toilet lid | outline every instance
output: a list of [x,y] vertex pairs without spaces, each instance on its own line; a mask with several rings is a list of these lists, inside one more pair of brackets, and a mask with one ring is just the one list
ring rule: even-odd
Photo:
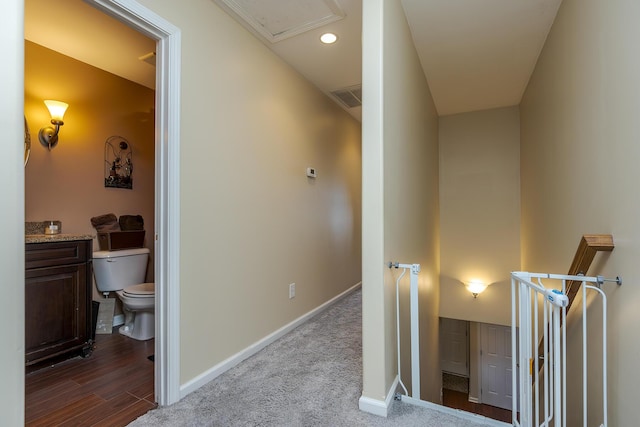
[[155,283],[143,283],[129,286],[123,289],[123,293],[128,296],[135,297],[149,297],[155,295]]

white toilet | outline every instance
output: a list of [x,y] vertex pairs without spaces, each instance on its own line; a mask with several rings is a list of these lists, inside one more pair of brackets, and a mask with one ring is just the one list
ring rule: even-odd
[[155,334],[155,323],[154,319],[155,303],[155,283],[144,283],[149,255],[149,248],[138,248],[114,251],[98,251],[93,253],[93,267],[97,289],[104,294],[114,290],[122,302],[125,316],[125,324],[119,329],[119,333],[137,340],[147,340],[153,338]]

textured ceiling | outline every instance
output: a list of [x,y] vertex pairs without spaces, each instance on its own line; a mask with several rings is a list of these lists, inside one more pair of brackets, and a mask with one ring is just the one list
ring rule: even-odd
[[237,18],[242,24],[246,23],[245,27],[272,43],[277,42],[331,23],[344,18],[344,12],[335,0],[213,0],[218,4]]
[[[298,17],[291,16],[300,12],[294,8],[275,8],[261,12],[268,15],[268,21],[278,21],[278,16],[287,17],[287,21],[302,22],[310,19],[317,21],[327,14],[332,3],[338,6],[339,10],[332,9],[332,13],[343,16],[319,26],[313,26],[307,31],[275,42],[264,36],[247,21],[246,17],[235,12],[223,4],[232,1],[238,2],[241,0],[214,0],[243,25],[259,37],[267,46],[330,97],[335,100],[330,93],[337,89],[352,88],[361,84],[362,72],[361,60],[362,6],[361,0],[303,0],[306,2],[315,3],[319,6],[314,17],[306,12]],[[318,40],[324,32],[332,32],[339,36],[337,42],[331,45],[325,45]],[[345,110],[359,120],[361,119],[361,107],[345,108]],[[287,3],[298,0],[267,0],[273,3],[281,3],[284,7]]]
[[155,90],[155,67],[137,58],[155,51],[156,42],[148,38],[80,0],[55,0],[55,8],[51,0],[25,0],[25,39],[96,67],[120,76]]
[[562,0],[401,0],[424,71],[427,77],[438,112],[443,115],[507,106],[518,105],[520,101]]
[[[520,104],[520,100],[562,0],[401,0],[439,115],[444,115]],[[361,85],[362,0],[225,0],[210,0],[218,4],[251,31],[278,55],[329,96],[332,91]],[[87,5],[81,0],[56,0],[56,19],[51,19],[51,0],[25,0],[25,38],[59,52],[149,87],[155,87],[155,70],[153,66],[137,59],[155,49],[155,42]],[[267,33],[252,29],[244,17],[231,9],[233,5],[245,9],[246,14],[254,16]],[[338,40],[333,46],[319,43],[319,35],[328,31],[338,34]],[[361,119],[361,107],[344,108],[356,118]]]
[[[401,0],[413,38],[439,114],[443,115],[515,105],[519,103],[560,4],[561,0]],[[223,6],[231,15],[257,35],[272,50],[326,93],[361,84],[361,56],[362,0],[334,0],[345,13],[344,19],[313,29],[282,41],[273,41],[259,34],[259,29],[251,28],[250,19]],[[279,16],[292,21],[297,9],[287,7],[286,3],[295,0],[268,0],[283,6],[260,10],[261,16],[265,21],[277,21]],[[336,44],[328,46],[318,42],[319,35],[327,31],[334,32],[339,38]],[[361,107],[346,110],[360,119]],[[252,0],[214,0],[219,4]],[[326,0],[304,0],[321,4]]]

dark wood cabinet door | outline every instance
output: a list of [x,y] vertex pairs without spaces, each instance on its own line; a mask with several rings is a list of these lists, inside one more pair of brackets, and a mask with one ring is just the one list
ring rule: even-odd
[[86,282],[88,263],[62,266],[30,269],[25,272],[25,315],[26,324],[25,345],[26,361],[27,365],[46,358],[84,347],[89,339],[90,309],[89,296]]

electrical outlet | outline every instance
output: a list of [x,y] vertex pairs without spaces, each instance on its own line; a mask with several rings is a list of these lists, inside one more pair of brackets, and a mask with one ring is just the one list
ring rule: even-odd
[[290,285],[289,283],[289,299],[291,299],[295,297],[295,288],[296,284],[295,283],[291,283]]

